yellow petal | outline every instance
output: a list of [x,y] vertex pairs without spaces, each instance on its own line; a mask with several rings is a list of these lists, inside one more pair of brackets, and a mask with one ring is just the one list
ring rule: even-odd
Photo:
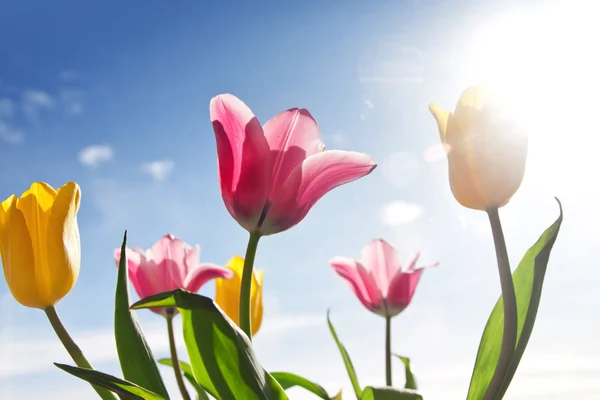
[[436,103],[429,103],[429,109],[432,114],[436,120],[439,130],[440,138],[443,144],[446,142],[446,137],[448,120],[450,113],[441,109]]
[[18,208],[16,202],[13,202],[8,212],[9,224],[9,228],[6,235],[7,241],[7,245],[3,244],[3,248],[7,248],[6,255],[3,254],[4,271],[7,284],[13,296],[17,301],[25,306],[42,309],[50,305],[42,301],[37,290],[37,285],[32,244],[24,215]]
[[80,188],[75,182],[69,182],[59,189],[50,213],[46,235],[48,266],[51,278],[49,282],[51,299],[53,305],[64,297],[74,286],[79,273],[81,256],[80,241],[77,218],[80,202]]
[[231,279],[223,279],[219,278],[215,279],[216,288],[215,301],[220,308],[225,312],[234,323],[239,326],[239,304],[241,281],[244,261],[241,257],[237,256],[229,261],[226,267],[233,271],[233,275]]
[[[238,256],[234,256],[228,263],[226,267],[233,271],[233,277],[230,279],[215,279],[216,286],[215,301],[220,308],[225,312],[234,323],[239,326],[239,308],[241,283],[244,264],[244,259]],[[251,288],[251,321],[253,334],[257,333],[261,325],[263,314],[262,291],[263,272],[254,270]]]
[[254,335],[258,332],[260,328],[262,323],[263,313],[263,270],[256,270],[253,274],[253,279],[251,293],[251,320],[252,334]]
[[56,196],[56,192],[52,187],[45,183],[41,182],[36,182],[31,185],[30,190],[25,191],[17,203],[17,207],[22,213],[25,219],[31,240],[38,295],[47,302],[52,298],[51,289],[51,273],[47,256],[46,243],[46,235],[51,208],[54,202]]
[[8,254],[8,241],[9,219],[9,211],[17,199],[16,195],[12,195],[3,201],[0,210],[0,253],[2,260],[3,268],[7,268],[8,264],[6,258]]

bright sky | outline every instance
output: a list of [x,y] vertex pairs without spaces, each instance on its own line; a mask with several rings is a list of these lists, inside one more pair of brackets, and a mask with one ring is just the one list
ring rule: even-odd
[[[332,308],[332,319],[355,364],[361,385],[384,383],[384,320],[366,311],[327,264],[333,256],[359,257],[362,246],[378,236],[393,242],[404,259],[419,249],[425,265],[439,260],[441,266],[426,271],[410,307],[393,321],[393,350],[412,358],[425,399],[464,400],[481,332],[500,291],[490,231],[485,213],[463,209],[450,194],[445,159],[437,157],[438,132],[426,105],[432,100],[451,110],[463,89],[484,80],[502,88],[528,128],[531,149],[524,185],[501,214],[513,266],[559,213],[553,195],[562,200],[566,217],[549,263],[540,311],[529,346],[506,398],[512,400],[598,399],[600,395],[600,355],[598,311],[600,199],[597,114],[600,107],[600,63],[596,53],[599,32],[594,2],[476,1],[407,0],[403,1],[204,2],[98,2],[59,1],[55,2],[10,1],[3,4],[0,19],[0,197],[24,192],[32,182],[41,180],[57,186],[74,179],[83,189],[79,218],[83,253],[81,272],[76,287],[57,307],[62,319],[95,367],[107,373],[120,373],[111,330],[116,269],[111,256],[128,228],[130,246],[148,247],[168,232],[202,248],[203,261],[225,264],[232,256],[244,253],[247,235],[226,212],[218,187],[215,140],[208,115],[209,99],[227,91],[245,100],[262,122],[290,107],[307,107],[318,121],[327,147],[368,152],[380,165],[369,177],[334,190],[318,203],[303,222],[289,231],[261,240],[256,265],[265,270],[265,318],[255,341],[259,359],[268,369],[295,372],[321,383],[334,394],[342,386],[350,399],[352,393],[343,365],[326,325],[326,308]],[[0,279],[0,399],[94,399],[89,385],[55,368],[52,362],[71,362],[41,311],[20,307]],[[139,311],[138,315],[157,357],[168,356],[165,321],[148,311]],[[171,369],[162,370],[175,399],[178,395]],[[404,383],[400,361],[393,372],[396,384]],[[289,391],[293,399],[311,399],[301,391]],[[212,295],[212,282],[201,292]],[[182,359],[187,357],[180,337]]]

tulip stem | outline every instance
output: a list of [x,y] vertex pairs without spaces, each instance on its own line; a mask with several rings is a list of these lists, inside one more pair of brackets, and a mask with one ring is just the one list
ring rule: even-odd
[[503,335],[500,354],[497,365],[489,385],[483,398],[485,400],[491,400],[495,399],[500,389],[507,369],[509,365],[516,346],[518,322],[518,315],[515,290],[504,236],[498,211],[498,207],[487,210],[492,230],[498,265],[502,294],[504,314],[504,322]]
[[183,380],[183,376],[177,353],[173,325],[173,320],[175,313],[167,308],[167,314],[166,318],[167,322],[169,343],[173,368],[175,375],[176,381],[183,399],[184,400],[192,400],[186,388]]
[[[81,350],[68,333],[61,321],[54,306],[49,306],[44,310],[56,334],[71,357],[75,363],[79,368],[83,368],[93,370],[93,368],[83,354]],[[100,397],[105,400],[116,400],[116,398],[111,391],[95,385],[91,385]]]
[[240,292],[239,317],[240,327],[251,341],[252,340],[251,317],[251,289],[253,273],[253,269],[258,243],[261,235],[255,232],[250,234],[245,257]]
[[385,356],[386,378],[386,386],[391,387],[392,385],[392,376],[391,353],[391,317],[386,316],[386,327],[385,350]]

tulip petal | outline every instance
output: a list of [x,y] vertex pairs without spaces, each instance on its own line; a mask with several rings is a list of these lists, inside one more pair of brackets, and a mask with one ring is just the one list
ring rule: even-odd
[[17,204],[17,208],[19,208],[24,216],[31,239],[34,257],[34,264],[36,271],[36,283],[38,286],[37,290],[41,298],[48,300],[52,297],[50,292],[51,280],[51,273],[47,257],[46,242],[46,234],[48,227],[48,222],[52,205],[56,196],[56,191],[46,183],[40,182],[34,182],[28,190],[23,193]]
[[215,302],[229,317],[233,321],[239,326],[239,304],[241,281],[244,262],[244,259],[238,256],[234,256],[227,264],[227,268],[232,271],[233,275],[230,279],[216,279],[215,284],[216,288],[215,293]]
[[13,296],[18,302],[27,307],[38,308],[43,309],[50,305],[41,299],[38,292],[37,277],[33,252],[32,242],[23,213],[17,208],[17,202],[13,202],[8,210],[8,217],[10,225],[6,235],[7,241],[7,254],[3,257],[4,271],[7,284]]
[[[139,296],[137,277],[137,271],[142,263],[146,262],[145,253],[143,250],[126,248],[127,267],[129,279],[133,285]],[[117,248],[114,252],[114,257],[116,266],[119,267],[119,263],[121,254],[121,249]]]
[[307,158],[324,150],[325,146],[321,140],[317,123],[308,110],[295,108],[280,113],[266,123],[263,128],[265,137],[268,143],[273,159],[272,187],[269,197],[277,196],[280,188],[294,169]]
[[52,304],[63,298],[74,286],[79,274],[81,255],[80,237],[77,220],[81,194],[79,186],[72,181],[64,185],[58,191],[51,209],[45,238],[47,254],[47,260],[52,268],[48,270],[49,278],[47,283],[51,296]]
[[386,241],[381,239],[376,239],[362,249],[361,259],[366,268],[371,271],[377,283],[377,286],[381,289],[383,297],[386,297],[388,289],[392,280],[400,268],[400,264],[397,258],[396,249]]
[[2,202],[0,209],[0,254],[2,258],[2,262],[5,274],[9,264],[7,260],[9,248],[8,244],[9,222],[9,218],[10,210],[13,205],[17,200],[16,195],[12,195]]
[[391,282],[386,300],[388,308],[388,314],[391,318],[404,310],[410,303],[420,279],[423,269],[418,269],[410,273],[398,272]]
[[186,278],[182,287],[184,289],[194,293],[198,292],[203,285],[210,280],[218,278],[225,279],[231,279],[233,276],[233,272],[229,269],[218,266],[214,264],[204,263],[191,269]]
[[272,203],[261,229],[263,235],[273,234],[290,228],[298,223],[304,218],[315,203],[328,192],[340,185],[351,182],[367,175],[377,166],[372,157],[363,153],[335,150],[330,150],[312,155],[295,168],[276,197],[272,199]]
[[260,328],[262,323],[263,315],[263,270],[255,270],[253,273],[253,280],[251,290],[251,323],[252,335],[256,335]]
[[210,103],[210,115],[217,143],[219,178],[223,200],[229,212],[235,220],[246,229],[251,231],[255,229],[266,203],[271,188],[272,162],[269,146],[265,138],[262,127],[250,109],[238,98],[229,94],[223,94],[212,99]]
[[382,295],[373,276],[367,270],[359,261],[343,257],[336,257],[330,261],[330,265],[340,277],[344,278],[360,302],[368,309],[375,312],[382,311]]
[[451,114],[447,111],[442,110],[436,103],[429,103],[429,109],[432,114],[436,120],[438,126],[440,137],[442,143],[446,143],[446,139],[447,131],[448,120]]
[[185,261],[186,254],[191,248],[188,244],[168,233],[160,239],[148,252],[148,261],[153,262],[156,266],[158,275],[163,282],[166,291],[184,287],[184,281],[187,274],[187,269]]

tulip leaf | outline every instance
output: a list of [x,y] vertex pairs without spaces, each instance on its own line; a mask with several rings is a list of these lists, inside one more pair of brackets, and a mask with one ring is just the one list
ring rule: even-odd
[[338,347],[344,362],[345,366],[353,387],[354,391],[358,400],[361,398],[362,392],[360,385],[359,385],[357,376],[349,355],[344,345],[340,341],[333,325],[330,320],[329,313],[330,315],[330,310],[327,311],[327,320],[329,327],[331,333]]
[[[533,329],[541,297],[543,283],[551,250],[556,240],[563,219],[562,206],[557,198],[560,214],[557,220],[547,229],[543,233],[537,241],[525,254],[512,276],[516,295],[518,313],[517,344],[499,391],[491,400],[497,400],[502,399],[515,373],[524,352]],[[484,395],[494,373],[499,357],[503,333],[504,316],[502,296],[500,296],[486,324],[479,347],[469,389],[467,400],[480,400]]]
[[286,372],[272,372],[271,374],[278,382],[284,390],[288,389],[295,386],[301,387],[314,394],[318,397],[325,400],[330,400],[332,399],[327,392],[323,387],[305,378],[295,374]]
[[128,282],[126,251],[127,232],[125,231],[121,248],[115,301],[114,328],[116,344],[122,373],[125,379],[159,394],[165,398],[170,398],[164,384],[151,350],[147,343],[142,330],[133,311],[129,309],[130,301]]
[[[194,388],[198,395],[198,400],[210,400],[206,393],[205,389],[197,382],[193,374],[192,367],[187,363],[179,360],[180,367],[182,372],[184,376]],[[158,359],[158,363],[169,366],[173,366],[172,359],[168,358]],[[215,397],[215,395],[211,393],[212,396]]]
[[394,355],[402,361],[404,365],[405,369],[405,389],[410,389],[414,390],[418,389],[417,385],[416,380],[413,373],[411,368],[410,359],[407,357],[402,356],[394,354]]
[[423,397],[415,391],[410,389],[400,389],[389,387],[373,387],[369,386],[364,389],[360,400],[423,400]]
[[210,298],[179,289],[172,291],[158,294],[141,300],[133,305],[132,309],[160,307],[177,307],[182,315],[184,337],[194,377],[203,386],[219,400],[239,399],[258,400],[287,400],[288,398],[283,389],[271,375],[262,368],[256,357],[250,340],[214,303]]
[[70,374],[95,385],[103,387],[115,393],[123,400],[166,400],[166,398],[135,384],[115,377],[101,372],[89,369],[75,367],[63,364],[55,363],[56,366]]

